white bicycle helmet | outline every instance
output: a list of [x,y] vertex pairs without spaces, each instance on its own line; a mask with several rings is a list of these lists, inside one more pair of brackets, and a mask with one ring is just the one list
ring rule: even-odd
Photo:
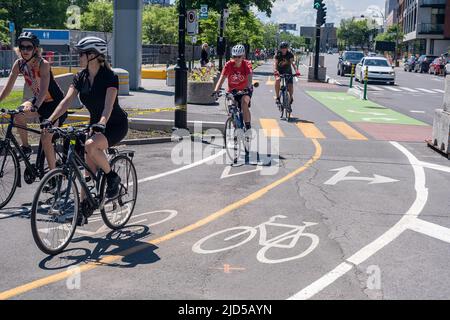
[[106,55],[107,53],[107,45],[106,41],[100,38],[89,36],[91,37],[86,37],[80,40],[76,46],[74,47],[80,52],[88,52],[90,51],[95,52],[101,55]]
[[245,55],[245,53],[246,51],[244,46],[240,44],[241,45],[237,45],[232,48],[232,56],[241,56]]

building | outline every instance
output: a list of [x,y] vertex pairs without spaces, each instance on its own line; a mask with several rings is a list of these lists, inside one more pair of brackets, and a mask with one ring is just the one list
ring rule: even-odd
[[450,47],[450,0],[398,0],[398,10],[397,14],[398,20],[402,27],[405,34],[404,42],[406,51],[413,54],[428,54],[439,55],[448,51]]
[[386,0],[385,11],[385,23],[386,29],[391,26],[398,23],[398,15],[399,1],[397,0]]
[[170,0],[143,0],[144,5],[158,4],[164,6],[170,6]]
[[[321,36],[320,51],[325,52],[331,49],[338,47],[337,36],[337,28],[335,28],[333,23],[326,23],[321,29]],[[300,29],[300,35],[306,39],[306,44],[312,49],[315,42],[316,31],[315,27],[306,26],[302,26]]]

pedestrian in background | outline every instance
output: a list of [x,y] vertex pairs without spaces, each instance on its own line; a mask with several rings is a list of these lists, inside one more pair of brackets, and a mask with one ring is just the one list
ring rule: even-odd
[[201,67],[206,67],[208,65],[209,61],[208,44],[206,43],[202,45],[201,60]]

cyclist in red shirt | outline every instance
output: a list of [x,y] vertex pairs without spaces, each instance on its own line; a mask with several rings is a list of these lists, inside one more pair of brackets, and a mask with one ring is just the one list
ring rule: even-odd
[[242,91],[248,89],[248,93],[242,97],[241,106],[243,113],[245,125],[247,130],[251,130],[251,120],[250,105],[253,89],[252,82],[253,74],[252,65],[250,61],[245,60],[245,47],[242,45],[238,45],[232,48],[232,60],[226,63],[215,89],[216,95],[225,81],[228,80],[228,92],[232,92],[233,90]]

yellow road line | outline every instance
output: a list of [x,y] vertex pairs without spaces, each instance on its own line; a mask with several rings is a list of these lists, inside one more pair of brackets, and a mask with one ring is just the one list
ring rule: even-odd
[[272,78],[273,77],[269,76],[267,81],[266,84],[267,85],[269,86],[273,86],[275,83],[274,79],[273,81]]
[[331,121],[328,123],[332,126],[349,140],[369,140],[365,136],[360,133],[344,122],[338,121]]
[[263,129],[264,133],[266,137],[283,137],[285,136],[278,123],[275,119],[260,119],[260,123]]
[[326,138],[323,134],[314,124],[310,123],[298,123],[297,126],[306,138],[315,139],[324,139]]
[[[292,179],[308,169],[322,157],[322,148],[318,141],[314,139],[312,141],[315,147],[315,154],[306,164],[282,178],[276,181],[248,196],[226,207],[195,223],[156,239],[135,247],[126,250],[115,255],[109,256],[93,262],[89,262],[76,270],[76,272],[85,272],[96,268],[100,266],[107,265],[124,258],[124,257],[144,250],[148,248],[162,243],[168,241],[204,226],[214,221],[239,208],[257,200],[264,196],[265,194]],[[46,277],[42,278],[0,293],[0,300],[5,300],[44,286],[66,279],[74,273],[70,271],[65,271]]]

